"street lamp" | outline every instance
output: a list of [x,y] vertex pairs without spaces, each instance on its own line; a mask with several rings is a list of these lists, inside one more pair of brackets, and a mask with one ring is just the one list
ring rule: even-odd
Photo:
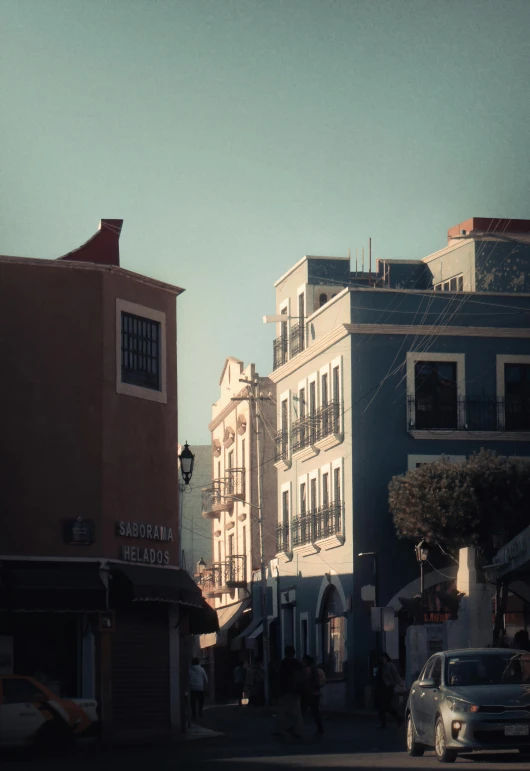
[[202,576],[206,567],[206,563],[204,559],[204,558],[201,557],[197,564],[197,568],[196,569],[199,576],[199,577],[203,577]]
[[420,566],[420,594],[421,600],[423,600],[424,588],[424,567],[425,563],[428,559],[429,550],[426,542],[422,540],[415,547],[415,552],[417,561]]
[[181,470],[185,485],[189,485],[193,472],[195,456],[191,451],[187,442],[186,441],[183,449],[178,457],[179,459]]

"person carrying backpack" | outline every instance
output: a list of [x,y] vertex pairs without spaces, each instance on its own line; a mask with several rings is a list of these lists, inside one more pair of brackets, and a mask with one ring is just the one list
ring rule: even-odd
[[304,688],[301,701],[302,716],[309,709],[315,722],[318,734],[322,735],[324,731],[320,709],[321,686],[325,680],[325,676],[322,670],[318,669],[315,664],[314,660],[310,655],[305,655],[302,660],[302,664],[304,668]]

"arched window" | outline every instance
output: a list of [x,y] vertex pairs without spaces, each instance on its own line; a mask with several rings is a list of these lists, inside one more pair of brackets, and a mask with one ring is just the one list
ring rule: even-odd
[[327,301],[327,294],[323,293],[319,295],[319,307],[322,307]]
[[341,675],[344,671],[346,620],[343,614],[342,603],[337,589],[332,586],[325,597],[322,620],[322,648],[324,669],[328,675]]

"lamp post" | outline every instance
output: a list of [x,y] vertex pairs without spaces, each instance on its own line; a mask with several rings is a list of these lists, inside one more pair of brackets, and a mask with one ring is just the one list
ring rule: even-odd
[[[374,593],[374,604],[377,609],[379,606],[379,598],[378,575],[378,557],[377,552],[373,551],[367,552],[358,553],[359,557],[373,556],[373,571]],[[381,632],[376,632],[376,649],[379,650],[381,649]]]
[[415,546],[415,552],[417,561],[420,567],[420,598],[423,603],[424,587],[424,565],[428,558],[429,549],[426,543],[423,540]]
[[183,494],[186,492],[191,492],[190,482],[192,477],[194,465],[195,456],[191,451],[186,440],[184,447],[178,456],[183,482],[179,482],[179,493],[180,491],[178,530],[179,536],[178,545],[180,557],[179,562],[180,567],[183,567],[184,557],[184,553],[182,547],[182,526]]
[[197,564],[196,570],[200,578],[202,578],[202,576],[206,567],[206,563],[203,557],[201,557]]

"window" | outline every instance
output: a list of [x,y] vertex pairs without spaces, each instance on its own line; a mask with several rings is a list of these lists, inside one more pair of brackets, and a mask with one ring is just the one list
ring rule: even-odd
[[[281,323],[281,346],[283,355],[286,357],[287,353],[287,348],[288,342],[287,344],[288,326],[287,321]],[[283,308],[281,311],[281,315],[287,315],[287,308]],[[282,363],[285,363],[286,359],[285,357]]]
[[123,383],[159,391],[161,390],[161,348],[160,344],[161,332],[160,322],[122,311],[121,316],[121,379]]
[[289,491],[285,490],[282,494],[282,524],[286,527],[289,523]]
[[327,303],[327,294],[323,293],[319,295],[319,306],[320,308],[325,304]]
[[228,457],[228,469],[232,469],[233,468],[233,464],[234,454],[233,450],[229,452]]
[[222,560],[222,545],[220,540],[217,545],[218,547],[217,552],[218,550],[218,562],[220,563]]
[[299,322],[302,326],[304,322],[305,310],[305,298],[304,293],[301,293],[298,297],[298,310]]
[[306,484],[302,483],[300,486],[300,517],[305,516],[307,512],[306,489]]
[[320,427],[321,431],[321,436],[324,437],[329,435],[330,423],[330,419],[329,410],[327,409],[328,403],[328,373],[322,375],[321,380],[321,423]]
[[450,290],[453,291],[457,291],[457,281],[456,277],[450,280]]
[[333,412],[332,418],[333,420],[333,433],[339,434],[340,428],[340,369],[338,365],[332,369],[332,390]]
[[338,504],[341,500],[341,477],[340,468],[338,467],[333,470],[334,482],[334,502]]
[[457,276],[457,291],[462,292],[463,290],[463,276],[459,276],[458,278]]
[[505,394],[505,428],[508,430],[530,430],[530,364],[518,363],[504,364]]
[[36,701],[36,697],[46,698],[45,694],[37,687],[27,680],[15,678],[4,678],[2,683],[3,687],[3,705],[10,704],[33,703]]
[[329,506],[329,474],[325,473],[322,477],[322,504],[324,509],[327,509]]
[[322,375],[321,382],[321,396],[322,406],[326,406],[328,403],[328,377],[327,373]]
[[309,385],[309,406],[310,426],[310,430],[311,444],[313,444],[316,440],[316,381],[312,381]]
[[438,656],[433,659],[432,663],[426,672],[426,679],[433,679],[436,685],[440,685],[441,681],[442,671],[442,659]]
[[231,557],[234,553],[234,535],[230,534],[228,538],[228,553]]
[[317,508],[317,480],[318,479],[314,478],[310,480],[310,500],[311,512],[315,512]]
[[346,629],[345,618],[342,614],[342,604],[337,589],[331,586],[325,599],[322,628],[323,637],[322,642],[323,661],[325,670],[328,676],[338,675],[342,675],[344,670],[345,650],[345,633]]
[[415,429],[440,429],[457,428],[458,420],[457,388],[456,377],[456,363],[439,361],[420,361],[415,363]]
[[241,445],[241,468],[245,470],[246,464],[246,443],[245,439],[243,439]]
[[247,547],[247,533],[246,526],[243,526],[242,533],[242,541],[243,547],[242,553],[246,555]]

